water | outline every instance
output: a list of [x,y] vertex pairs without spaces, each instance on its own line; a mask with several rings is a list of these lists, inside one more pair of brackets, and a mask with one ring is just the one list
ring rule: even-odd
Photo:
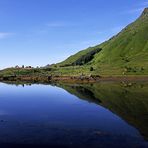
[[148,84],[134,84],[129,87],[124,84],[107,83],[91,84],[51,84],[15,85],[0,83],[0,147],[36,147],[40,147],[42,148],[51,146],[54,147],[77,147],[109,147],[147,147],[148,145],[147,141],[148,133],[147,123],[148,119]]

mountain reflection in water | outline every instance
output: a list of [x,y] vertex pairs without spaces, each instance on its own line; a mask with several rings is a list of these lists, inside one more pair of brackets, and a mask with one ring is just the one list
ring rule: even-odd
[[130,86],[127,85],[129,84],[123,83],[107,83],[103,82],[105,83],[79,84],[62,84],[58,85],[66,90],[70,93],[75,95],[80,98],[88,101],[94,103],[96,103],[108,109],[119,116],[127,122],[137,128],[144,137],[146,139],[148,139],[148,125],[147,127],[148,119],[148,83],[137,83],[139,84],[134,83]]
[[43,84],[35,84],[20,82],[7,82],[7,84],[0,83],[0,148],[15,147],[36,148],[57,147],[88,148],[109,147],[107,146],[114,147],[147,147],[148,133],[148,125],[147,127],[148,119],[148,83],[119,83],[107,82],[80,84],[61,83]]

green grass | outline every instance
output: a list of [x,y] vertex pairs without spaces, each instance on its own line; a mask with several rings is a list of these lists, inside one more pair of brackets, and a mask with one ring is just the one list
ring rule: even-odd
[[[103,48],[100,52],[95,54],[94,58],[88,63],[83,65],[83,68],[80,66],[79,68],[77,67],[74,68],[70,66],[64,66],[66,67],[58,70],[61,71],[65,73],[66,75],[66,70],[76,73],[80,74],[80,71],[85,72],[82,70],[85,69],[87,74],[89,70],[89,67],[93,66],[95,70],[93,72],[94,74],[107,75],[147,75],[148,73],[148,8],[146,8],[141,16],[133,23],[129,25],[118,34],[110,39],[110,40],[103,43],[97,46],[88,48],[89,49],[83,50],[72,56],[71,56],[66,60],[62,62],[57,64],[57,66],[66,65],[70,65],[93,50],[100,48]],[[126,69],[127,67],[131,69],[132,70],[127,71]]]
[[[94,47],[90,47],[77,53],[76,54],[71,56],[63,62],[59,63],[53,65],[48,68],[47,67],[42,69],[30,69],[32,70],[21,69],[19,70],[14,68],[10,69],[6,69],[2,71],[0,71],[0,76],[19,75],[56,75],[71,76],[75,76],[83,74],[87,75],[94,74],[92,75],[111,76],[115,76],[136,75],[140,76],[139,75],[143,76],[144,75],[148,75],[148,8],[146,8],[140,17],[134,22],[129,25],[116,35],[109,40],[101,44]],[[94,70],[89,70],[92,69]]]

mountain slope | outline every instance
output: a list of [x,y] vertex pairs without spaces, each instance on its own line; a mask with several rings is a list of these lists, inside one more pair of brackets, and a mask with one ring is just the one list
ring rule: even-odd
[[90,73],[106,75],[143,75],[148,74],[148,8],[145,8],[145,9],[140,17],[134,22],[129,25],[119,33],[115,36],[111,38],[111,39],[97,46],[88,48],[88,49],[81,51],[62,62],[57,64],[58,66],[64,68],[60,70],[64,69],[68,70],[72,69],[72,63],[76,62],[77,60],[81,58],[95,50],[100,49],[93,57],[86,63],[78,65],[74,67],[73,68],[73,72],[76,73],[75,71],[81,71],[85,73],[85,71],[89,72],[90,67],[93,67],[94,71]]
[[26,69],[24,68],[8,68],[0,71],[0,79],[7,79],[7,77],[11,78],[16,77],[28,77],[32,78],[36,77],[40,80],[42,77],[55,76],[78,76],[82,75],[89,76],[91,75],[96,76],[134,76],[148,76],[148,8],[146,8],[138,19],[134,22],[129,25],[116,35],[109,40],[101,44],[94,47],[90,47],[75,54],[71,56],[63,62],[56,64],[49,65],[45,67],[41,68]]

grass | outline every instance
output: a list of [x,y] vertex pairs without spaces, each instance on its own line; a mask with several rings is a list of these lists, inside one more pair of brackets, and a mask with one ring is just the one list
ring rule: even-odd
[[[99,48],[103,48],[100,52],[95,54],[94,58],[88,63],[83,65],[83,69],[81,66],[79,68],[77,67],[74,68],[69,66],[65,66],[66,68],[58,69],[66,74],[67,73],[65,69],[72,72],[80,74],[81,72],[88,73],[90,73],[88,71],[89,67],[94,67],[95,71],[93,72],[94,74],[107,75],[147,75],[148,73],[148,7],[143,13],[136,21],[129,25],[118,34],[107,41],[101,44],[94,47],[91,47],[85,50],[83,50],[74,55],[70,57],[66,60],[62,62],[57,64],[57,66],[64,65],[69,65],[73,63],[85,55],[94,50]],[[126,67],[130,67],[132,69],[129,71],[125,71]],[[86,71],[84,72],[84,68]]]
[[63,62],[55,64],[45,68],[37,69],[29,69],[31,70],[23,69],[19,69],[11,68],[0,71],[0,76],[27,75],[31,76],[38,75],[44,76],[49,75],[68,76],[89,75],[114,76],[143,76],[148,75],[148,8],[146,8],[140,17],[134,22],[129,25],[116,35],[109,40],[101,44],[94,47],[90,47],[75,54],[71,56]]

